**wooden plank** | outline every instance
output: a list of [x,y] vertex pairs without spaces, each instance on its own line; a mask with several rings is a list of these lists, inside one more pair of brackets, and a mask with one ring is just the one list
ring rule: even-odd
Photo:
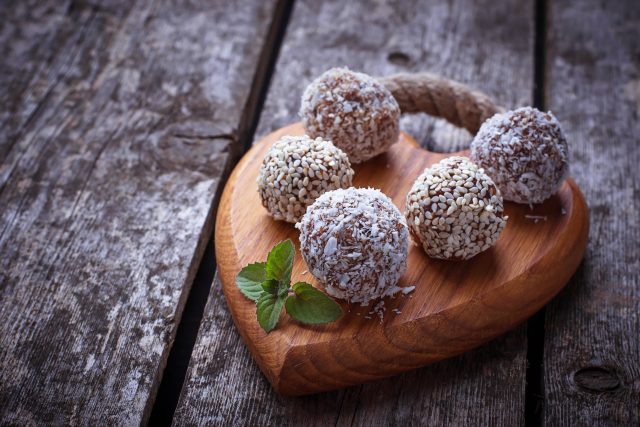
[[640,425],[640,338],[640,293],[639,270],[640,212],[637,201],[637,193],[640,183],[640,150],[640,44],[640,5],[637,1],[603,2],[593,0],[574,2],[562,0],[551,3],[551,40],[549,56],[550,76],[548,86],[548,105],[562,122],[569,140],[572,160],[572,174],[581,186],[591,209],[591,228],[589,245],[582,266],[569,286],[547,310],[544,361],[545,396],[544,420],[547,425],[569,424],[580,425]]
[[[472,2],[460,1],[423,3],[415,1],[402,2],[401,6],[391,2],[318,2],[307,0],[296,3],[259,127],[261,135],[296,120],[302,89],[316,76],[329,67],[344,65],[376,75],[405,71],[433,71],[464,82],[493,95],[506,106],[530,104],[533,84],[533,2],[508,1],[497,10],[490,1]],[[519,424],[523,421],[526,360],[526,330],[522,327],[477,350],[452,360],[375,383],[303,398],[285,398],[274,393],[251,359],[230,320],[219,284],[216,280],[199,335],[175,419],[177,425],[199,425],[208,423],[322,425],[336,423],[340,425],[419,424],[428,420],[433,424]],[[403,118],[402,127],[428,148],[453,151],[469,143],[470,136],[463,131],[426,117],[415,116]]]
[[189,288],[212,227],[212,207],[221,177],[228,164],[262,44],[272,14],[273,2],[244,1],[229,3],[154,1],[85,3],[86,2],[2,2],[0,40],[4,56],[0,69],[0,96],[3,104],[0,133],[0,424],[32,425],[93,424],[131,425],[143,423],[148,416]]

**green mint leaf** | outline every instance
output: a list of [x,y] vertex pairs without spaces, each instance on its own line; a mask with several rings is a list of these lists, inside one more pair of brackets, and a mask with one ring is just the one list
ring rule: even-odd
[[262,290],[270,294],[275,295],[279,292],[278,291],[280,283],[278,280],[270,279],[266,279],[261,285]]
[[293,260],[295,251],[294,246],[291,240],[287,239],[273,247],[273,249],[269,252],[265,269],[266,271],[266,278],[278,280],[288,286],[291,280],[291,274],[293,266]]
[[293,285],[294,295],[288,297],[285,304],[286,310],[289,315],[300,322],[308,324],[319,324],[328,323],[337,320],[342,314],[342,310],[339,304],[329,297],[309,284],[304,282],[298,282]]
[[263,291],[262,283],[266,280],[266,263],[262,262],[263,263],[257,263],[249,264],[240,271],[236,277],[236,285],[245,296],[256,302]]
[[282,296],[286,296],[289,292],[290,288],[288,284],[284,284],[284,283],[278,280],[268,279],[263,282],[261,286],[264,291],[269,293],[273,295]]
[[289,294],[290,286],[280,283],[280,286],[278,290],[278,296],[281,297],[285,297]]
[[278,322],[279,316],[285,302],[285,298],[264,291],[257,300],[256,309],[257,320],[264,331],[268,333],[273,330]]

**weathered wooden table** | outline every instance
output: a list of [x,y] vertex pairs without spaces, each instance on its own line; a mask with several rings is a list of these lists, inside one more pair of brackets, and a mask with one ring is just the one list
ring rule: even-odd
[[[181,425],[515,425],[519,424],[640,425],[640,205],[640,3],[634,0],[616,2],[555,0],[357,2],[298,0],[293,6],[287,1],[63,1],[21,0],[0,3],[0,233],[0,425],[130,425],[150,422]],[[217,280],[210,241],[218,195],[231,168],[256,137],[296,120],[299,97],[306,83],[326,69],[340,64],[378,76],[403,71],[433,71],[483,90],[508,106],[532,105],[553,110],[563,124],[571,143],[572,171],[591,207],[591,233],[586,258],[568,287],[545,309],[527,323],[491,343],[457,358],[375,383],[301,399],[275,395],[250,358],[231,321]],[[471,136],[438,120],[416,116],[403,118],[403,128],[432,150],[453,151],[467,145]]]

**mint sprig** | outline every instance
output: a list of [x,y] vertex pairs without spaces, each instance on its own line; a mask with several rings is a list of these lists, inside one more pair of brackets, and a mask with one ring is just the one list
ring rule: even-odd
[[256,316],[259,324],[267,333],[274,329],[277,324],[283,306],[291,317],[305,324],[320,324],[327,323],[337,320],[342,314],[342,310],[339,304],[322,292],[306,282],[296,282],[292,288],[290,284],[295,252],[294,246],[290,239],[275,245],[268,255],[266,262],[249,264],[240,271],[236,278],[236,283],[241,292],[248,298],[256,303]]

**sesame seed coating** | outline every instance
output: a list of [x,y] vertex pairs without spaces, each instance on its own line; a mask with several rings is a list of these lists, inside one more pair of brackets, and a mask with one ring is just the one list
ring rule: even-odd
[[427,254],[434,258],[453,260],[466,260],[489,248],[494,244],[509,218],[503,215],[503,201],[500,192],[484,171],[465,157],[454,156],[446,158],[426,169],[416,180],[406,198],[405,216],[412,236],[416,242],[420,243]]
[[559,123],[551,112],[544,113],[530,106],[498,114],[484,122],[471,144],[471,158],[491,176],[506,200],[527,204],[541,203],[555,193],[568,174],[568,149],[567,142]]
[[399,132],[400,109],[394,97],[381,83],[366,74],[354,72],[344,68],[333,68],[324,73],[310,84],[304,92],[299,113],[304,125],[305,131],[312,137],[322,137],[330,140],[338,147],[345,151],[353,164],[360,163],[386,151],[398,140]]
[[352,302],[365,304],[374,299],[395,294],[404,289],[397,286],[397,282],[405,272],[408,249],[408,231],[405,219],[389,198],[378,190],[369,188],[351,188],[327,192],[321,196],[310,206],[300,222],[296,226],[300,231],[301,253],[311,272],[324,286],[327,294]]
[[262,163],[257,181],[259,194],[263,205],[275,219],[294,223],[300,220],[308,207],[322,194],[328,191],[351,186],[354,173],[346,154],[331,143],[321,138],[312,139],[305,135],[303,136],[284,136],[269,149]]

